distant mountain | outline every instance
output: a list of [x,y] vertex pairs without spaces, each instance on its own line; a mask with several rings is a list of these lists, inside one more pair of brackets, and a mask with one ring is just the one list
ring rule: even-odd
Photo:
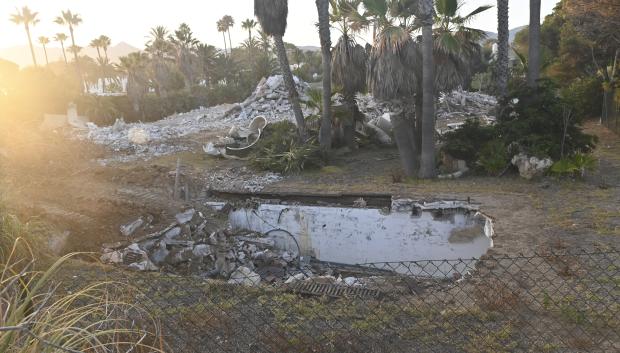
[[[0,58],[11,61],[23,67],[32,65],[32,60],[29,47],[27,46],[16,46],[4,49],[0,49]],[[139,49],[124,42],[119,42],[119,43],[108,48],[108,56],[112,62],[118,62],[118,58],[133,52],[139,51]],[[48,47],[47,50],[50,63],[51,62],[63,60],[62,51],[60,47]],[[43,48],[39,45],[35,45],[35,54],[37,58],[37,62],[40,64],[45,64],[45,58]],[[94,48],[86,47],[81,51],[81,55],[87,55],[93,58],[97,58],[97,53]],[[68,59],[71,54],[67,53]]]
[[304,51],[313,51],[311,52],[320,51],[321,49],[321,47],[313,46],[298,46],[298,48]]
[[[509,35],[509,41],[511,44],[514,40],[517,33],[529,26],[525,25],[523,26],[517,27],[510,30]],[[497,33],[493,32],[486,32],[487,36],[487,39],[497,39]]]

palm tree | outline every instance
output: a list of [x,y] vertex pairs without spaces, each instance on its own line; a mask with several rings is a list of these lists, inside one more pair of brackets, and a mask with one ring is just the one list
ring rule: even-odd
[[101,43],[99,39],[100,38],[96,38],[92,40],[91,41],[89,45],[89,46],[96,49],[98,57],[98,58],[101,62],[102,58],[100,49],[101,47]]
[[327,152],[331,147],[332,141],[331,124],[332,126],[331,107],[331,97],[332,93],[331,80],[331,48],[330,27],[329,0],[316,0],[316,5],[318,13],[319,23],[319,33],[321,45],[323,68],[323,99],[322,116],[319,137],[320,147]]
[[186,89],[189,90],[194,83],[194,77],[193,58],[195,49],[199,42],[194,36],[190,28],[186,23],[182,23],[174,33],[174,35],[169,36],[169,40],[175,50],[175,55],[178,67],[184,76]]
[[205,81],[205,85],[208,87],[212,84],[210,79],[211,75],[211,71],[215,64],[218,53],[217,48],[211,45],[205,43],[201,43],[197,46],[196,50],[198,58],[202,72],[203,77]]
[[[75,41],[74,28],[79,25],[82,21],[81,17],[77,14],[73,14],[70,10],[66,10],[61,12],[61,16],[56,17],[54,22],[60,25],[66,25],[69,29],[73,49],[77,48]],[[77,72],[82,86],[84,88],[83,80],[82,76],[79,62],[77,54],[79,53],[75,49],[73,52],[76,65]]]
[[228,33],[229,42],[229,46],[231,54],[232,54],[232,50],[233,48],[232,44],[231,39],[230,29],[234,26],[235,22],[232,16],[228,15],[225,15],[222,19],[223,23],[225,24],[226,30]]
[[132,103],[134,111],[138,112],[142,111],[143,100],[147,91],[148,78],[146,73],[147,63],[149,58],[147,54],[142,52],[135,52],[119,58],[119,64],[116,65],[118,71],[125,74],[127,79],[126,88],[127,95]]
[[303,142],[306,140],[306,133],[305,122],[294,80],[290,68],[283,39],[287,26],[288,4],[288,0],[254,0],[254,13],[262,27],[263,31],[274,39],[278,59],[285,84],[289,93],[289,100],[292,106],[298,129],[298,133]]
[[106,61],[109,61],[108,54],[108,49],[111,45],[111,39],[108,37],[104,35],[102,35],[98,37],[100,44],[100,45],[104,52],[104,56]]
[[333,50],[332,65],[332,82],[341,88],[344,96],[344,100],[350,111],[351,119],[345,122],[344,131],[344,139],[349,146],[353,146],[355,125],[359,112],[355,98],[356,94],[365,90],[366,84],[366,73],[367,57],[365,49],[355,41],[354,35],[357,29],[352,28],[353,23],[350,17],[358,11],[361,0],[331,0],[332,11],[330,16],[331,20],[342,34]]
[[[435,77],[434,73],[433,50],[434,41],[433,36],[433,23],[434,7],[433,0],[421,0],[419,4],[420,19],[422,26],[422,35],[423,39],[422,48],[422,65],[423,69],[422,78],[422,93],[423,97],[421,127],[421,152],[419,178],[433,178],[436,176],[435,153],[435,116],[434,105],[435,87],[434,83]],[[438,1],[438,9],[440,4],[450,2],[448,1]],[[456,0],[452,1],[456,4]]]
[[258,32],[259,36],[258,43],[258,47],[264,51],[266,53],[267,53],[271,50],[273,45],[272,42],[271,37],[267,34],[261,29],[259,29]]
[[33,45],[30,32],[30,26],[36,25],[39,21],[37,18],[38,12],[34,12],[30,10],[27,6],[23,6],[21,10],[17,9],[17,13],[11,15],[11,21],[18,25],[23,24],[26,32],[30,48],[32,58],[34,66],[36,67],[37,63]]
[[170,68],[168,64],[171,60],[172,54],[174,47],[168,39],[169,35],[169,32],[165,26],[157,26],[150,29],[149,38],[147,42],[145,51],[150,54],[152,59],[150,64],[156,93],[158,97],[167,96],[166,83],[169,77]]
[[65,64],[69,63],[67,62],[66,51],[64,46],[64,42],[68,39],[65,33],[57,33],[54,37],[53,39],[61,44],[62,51],[65,63]]
[[224,41],[225,47],[224,53],[225,51],[226,55],[228,52],[226,38],[225,34],[227,30],[227,29],[226,25],[222,19],[221,19],[217,21],[217,28],[218,32],[222,33]]
[[43,47],[44,52],[46,61],[46,65],[49,65],[48,55],[47,52],[46,47],[50,42],[49,38],[44,36],[40,36],[38,39],[39,42]]
[[509,0],[497,0],[498,24],[498,46],[496,67],[497,83],[499,93],[501,97],[506,97],[508,92],[507,91],[509,71]]
[[540,22],[541,0],[530,0],[530,12],[529,35],[528,68],[527,82],[530,87],[536,87],[540,74],[540,36],[541,26]]
[[257,23],[254,19],[247,19],[242,22],[242,28],[248,31],[248,38],[251,43],[252,40],[252,30],[256,27]]

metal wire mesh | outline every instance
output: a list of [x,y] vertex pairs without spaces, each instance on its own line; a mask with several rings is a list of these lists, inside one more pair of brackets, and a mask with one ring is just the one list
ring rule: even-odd
[[484,257],[480,259],[381,263],[352,266],[320,265],[331,269],[332,276],[305,278],[303,270],[288,274],[298,280],[250,286],[228,284],[224,281],[159,273],[113,272],[116,280],[128,282],[136,291],[135,299],[161,322],[162,338],[170,352],[487,352],[620,352],[620,256],[617,250],[571,253],[546,253],[529,256],[501,257]]

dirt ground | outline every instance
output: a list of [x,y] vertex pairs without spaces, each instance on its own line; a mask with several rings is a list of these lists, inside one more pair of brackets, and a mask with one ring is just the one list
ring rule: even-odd
[[[192,137],[194,151],[159,157],[152,160],[102,166],[96,161],[113,153],[91,143],[69,140],[62,133],[40,132],[35,129],[25,131],[6,129],[0,136],[0,188],[4,205],[25,220],[36,219],[45,221],[61,239],[59,252],[80,251],[99,251],[101,243],[121,240],[118,226],[145,214],[153,215],[156,223],[166,224],[186,203],[172,198],[177,158],[181,160],[181,185],[189,185],[191,199],[201,199],[209,188],[214,174],[241,171],[251,174],[251,170],[244,168],[244,162],[214,159],[201,152],[200,143],[204,136]],[[496,236],[492,253],[511,255],[539,251],[543,248],[603,248],[620,244],[620,138],[592,121],[586,125],[587,131],[598,136],[600,140],[595,155],[599,160],[599,169],[582,181],[545,179],[527,182],[514,175],[499,178],[467,177],[456,180],[421,181],[400,181],[398,154],[396,149],[371,148],[334,158],[328,167],[288,177],[267,187],[264,191],[330,194],[345,193],[383,193],[419,199],[468,199],[482,205],[482,210],[495,219]]]
[[[558,295],[559,309],[545,308],[546,292],[525,296],[530,302],[517,312],[513,302],[499,294],[503,308],[481,312],[476,306],[464,308],[461,303],[495,302],[493,296],[516,281],[522,286],[521,277],[495,269],[490,276],[480,278],[482,290],[467,291],[468,283],[438,295],[407,295],[391,297],[381,301],[351,302],[344,299],[324,302],[323,298],[299,300],[298,296],[268,289],[241,291],[225,285],[156,273],[119,274],[117,279],[126,281],[147,292],[137,299],[165,323],[164,329],[178,347],[175,351],[198,351],[213,346],[213,351],[258,351],[257,336],[263,350],[288,352],[385,351],[387,342],[393,345],[393,351],[409,351],[415,342],[419,351],[437,352],[437,342],[445,342],[444,352],[582,351],[553,349],[545,339],[545,326],[562,322],[562,315],[573,318],[570,308],[579,307],[575,301],[565,304],[577,288],[589,316],[617,312],[617,303],[606,303],[612,296],[600,296],[605,310],[590,308],[602,280],[599,276],[560,278],[559,271],[543,268],[551,265],[522,259],[505,265],[528,274],[546,273],[542,278],[534,277],[536,285]],[[103,166],[96,161],[110,156],[111,152],[89,143],[68,140],[60,133],[41,133],[34,129],[24,131],[17,128],[0,131],[0,203],[23,220],[41,220],[50,225],[44,237],[57,254],[76,251],[98,252],[102,243],[122,240],[118,226],[148,213],[154,217],[154,224],[168,225],[178,210],[204,198],[216,175],[251,173],[241,161],[218,160],[205,156],[199,148],[204,136],[192,136],[192,151],[143,161]],[[620,248],[620,138],[595,123],[589,123],[585,128],[600,139],[595,155],[599,160],[599,169],[582,181],[544,179],[526,182],[515,175],[500,178],[468,177],[458,180],[400,181],[398,153],[395,149],[373,148],[334,158],[327,167],[293,176],[268,186],[264,191],[277,193],[292,192],[332,195],[343,193],[382,193],[418,199],[467,199],[482,205],[482,211],[494,218],[496,235],[490,254],[512,256],[563,250],[606,250],[611,247]],[[114,269],[104,266],[76,262],[62,276],[81,284]],[[181,161],[181,184],[190,186],[190,201],[176,201],[172,196],[177,159]],[[310,330],[334,322],[338,327],[323,327],[330,337],[317,339],[326,347],[316,346]],[[571,338],[573,330],[558,336],[552,328],[547,338]],[[557,342],[557,347],[578,347],[581,342]],[[604,317],[606,327],[617,327],[616,319]],[[527,343],[530,335],[542,339],[541,343]],[[587,280],[598,282],[589,287]],[[608,340],[615,348],[618,341]]]

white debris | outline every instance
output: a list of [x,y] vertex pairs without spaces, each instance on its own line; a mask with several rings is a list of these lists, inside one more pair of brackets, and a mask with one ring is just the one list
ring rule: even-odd
[[244,266],[240,266],[232,273],[228,282],[230,284],[238,284],[246,286],[256,286],[260,284],[261,280],[260,275],[254,272],[248,268]]
[[144,224],[144,219],[141,217],[127,224],[123,225],[120,226],[120,233],[126,237],[132,236],[131,235]]
[[519,173],[521,177],[529,180],[541,176],[553,165],[553,161],[549,158],[540,159],[536,157],[529,157],[522,153],[514,156],[511,162],[519,169]]
[[130,142],[134,144],[140,145],[148,143],[149,139],[149,134],[145,129],[138,127],[131,127],[127,133],[127,137]]
[[181,225],[185,224],[191,221],[194,216],[196,212],[194,209],[190,209],[178,214],[176,214],[175,218],[178,224]]

